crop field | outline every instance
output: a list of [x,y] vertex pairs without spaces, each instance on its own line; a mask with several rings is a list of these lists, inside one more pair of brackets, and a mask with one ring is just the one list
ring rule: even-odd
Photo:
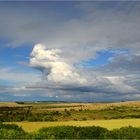
[[53,102],[1,102],[0,105],[0,121],[4,123],[8,123],[16,124],[22,127],[25,131],[30,132],[35,131],[43,127],[58,126],[64,126],[62,125],[71,126],[99,126],[104,127],[110,130],[116,128],[124,127],[125,126],[129,126],[140,127],[140,101],[132,101],[134,102],[129,101],[129,102],[104,103],[75,103]]
[[52,102],[0,102],[0,107],[6,106],[11,107],[21,107],[32,106],[32,109],[35,110],[56,110],[54,111],[59,110],[57,111],[61,110],[61,111],[66,109],[70,110],[71,109],[78,109],[76,110],[83,108],[81,109],[97,110],[105,109],[109,107],[118,107],[122,106],[127,107],[135,107],[140,108],[140,101],[129,101],[127,102],[121,102],[105,103],[72,103],[70,102],[66,103],[60,102],[56,103]]
[[127,102],[107,103],[67,103],[59,102],[61,103],[47,102],[1,102],[0,105],[0,121],[8,122],[13,121],[11,122],[22,121],[70,121],[95,120],[100,120],[117,119],[138,118],[140,118],[140,101],[134,102]]
[[119,128],[127,126],[140,127],[140,119],[120,119],[116,120],[101,120],[85,121],[70,121],[54,122],[13,122],[9,124],[17,124],[17,125],[22,127],[25,131],[30,132],[36,131],[41,128],[43,127],[58,126],[82,126],[80,127],[85,126],[100,126],[106,128],[110,130],[117,128]]
[[[50,110],[51,112],[51,110],[54,111],[64,111],[66,109],[68,110],[73,109],[78,110],[82,108],[83,109],[94,110],[98,110],[105,109],[111,107],[118,107],[122,106],[127,107],[139,107],[140,109],[140,101],[130,101],[128,102],[121,102],[105,103],[58,103],[60,102],[56,103],[52,103],[54,102],[50,103],[45,102],[43,103],[44,102],[29,103],[27,102],[26,104],[26,102],[22,105],[27,106],[32,106],[34,111]],[[21,105],[20,103],[19,105]]]

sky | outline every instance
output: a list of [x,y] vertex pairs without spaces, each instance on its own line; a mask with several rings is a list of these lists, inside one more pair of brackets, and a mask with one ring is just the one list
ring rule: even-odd
[[81,1],[29,1],[31,2],[23,1],[8,2],[1,1],[0,4],[0,101],[63,101],[86,102],[122,101],[131,100],[140,100],[140,19],[140,1],[91,1],[87,2]]

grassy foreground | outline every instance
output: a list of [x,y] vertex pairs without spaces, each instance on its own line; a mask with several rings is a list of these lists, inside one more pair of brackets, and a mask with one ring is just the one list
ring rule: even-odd
[[36,131],[41,128],[43,127],[58,126],[86,126],[98,126],[106,128],[110,130],[117,128],[126,127],[126,126],[130,126],[130,125],[134,127],[140,127],[140,119],[119,119],[115,120],[116,119],[112,120],[100,120],[84,121],[70,121],[54,122],[6,122],[6,124],[17,124],[17,125],[22,127],[26,132],[31,132]]

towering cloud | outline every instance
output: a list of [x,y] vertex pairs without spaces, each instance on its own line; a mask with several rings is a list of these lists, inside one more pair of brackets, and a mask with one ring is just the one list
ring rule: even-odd
[[73,67],[65,62],[63,58],[60,57],[61,51],[61,50],[56,49],[52,49],[48,50],[46,46],[41,44],[36,44],[38,45],[35,45],[31,54],[30,65],[35,68],[41,70],[43,73],[44,78],[48,79],[47,80],[47,81],[56,83],[62,85],[69,85],[73,84],[84,85],[87,83],[86,79],[82,78],[76,71]]
[[100,76],[95,70],[95,74],[89,71],[85,71],[86,77],[80,76],[80,75],[73,66],[67,63],[66,63],[65,59],[60,55],[64,54],[58,49],[47,49],[46,45],[38,44],[36,45],[35,45],[31,53],[30,64],[33,68],[40,70],[43,74],[43,76],[44,80],[43,80],[39,83],[27,86],[29,87],[27,88],[40,88],[45,89],[43,88],[65,91],[67,93],[68,90],[70,95],[74,93],[79,94],[76,92],[83,93],[99,93],[112,94],[116,93],[120,94],[124,93],[136,92],[136,90],[125,82],[126,78],[122,76],[113,76],[115,75],[110,76],[104,75],[102,72]]

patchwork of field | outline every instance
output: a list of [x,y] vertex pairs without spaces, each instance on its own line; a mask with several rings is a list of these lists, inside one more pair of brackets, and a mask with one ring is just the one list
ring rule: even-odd
[[140,101],[128,101],[130,102],[98,103],[75,103],[53,102],[0,102],[0,122],[7,123],[12,123],[16,124],[20,126],[26,131],[30,132],[35,131],[43,127],[58,126],[66,125],[81,126],[94,126],[92,125],[104,127],[108,129],[120,128],[121,127],[130,125],[136,127],[140,127]]
[[54,122],[8,122],[9,125],[9,123],[12,124],[17,124],[17,125],[22,127],[25,131],[30,132],[36,131],[41,128],[43,127],[58,126],[82,126],[80,127],[85,126],[100,126],[106,128],[110,130],[117,128],[119,128],[127,126],[140,127],[140,119],[118,119],[116,120],[100,120],[84,121],[70,121]]
[[85,121],[90,120],[88,121],[97,120],[102,120],[119,119],[123,119],[140,118],[140,101],[128,101],[130,102],[126,102],[106,103],[74,103],[54,102],[0,102],[0,121],[3,122],[8,122],[27,121]]
[[82,109],[80,108],[87,110],[85,109],[92,110],[98,110],[105,109],[111,107],[118,107],[122,106],[127,107],[135,107],[140,108],[140,101],[130,101],[126,102],[121,102],[105,103],[72,103],[70,102],[66,103],[60,102],[56,103],[52,102],[0,102],[0,107],[6,106],[9,107],[26,107],[31,106],[33,110],[41,110],[39,111],[44,110],[42,111],[47,110],[58,111],[62,111],[66,109],[71,110],[69,109],[73,109],[77,110]]
[[105,109],[111,107],[118,107],[122,106],[127,107],[136,107],[140,108],[140,101],[130,101],[128,102],[121,102],[105,103],[44,103],[40,102],[32,103],[24,103],[24,105],[28,106],[32,106],[34,111],[39,110],[37,111],[41,110],[40,111],[44,110],[42,111],[47,110],[58,111],[62,111],[66,109],[68,110],[73,109],[77,110],[81,109],[85,110],[89,109],[87,110],[98,110]]

